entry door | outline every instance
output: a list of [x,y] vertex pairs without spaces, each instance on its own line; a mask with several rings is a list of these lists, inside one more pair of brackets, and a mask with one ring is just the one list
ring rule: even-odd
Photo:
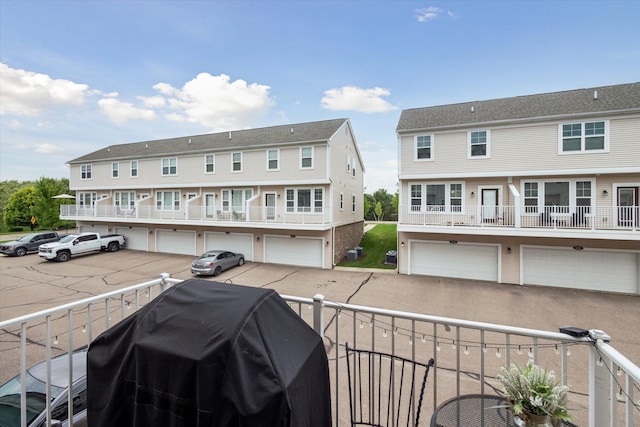
[[276,193],[265,193],[265,214],[266,220],[275,220],[276,216]]
[[215,209],[215,199],[214,194],[205,194],[205,212],[206,218],[212,218],[214,217]]
[[482,217],[484,222],[495,222],[497,217],[498,207],[498,189],[482,189]]
[[619,226],[630,227],[638,226],[639,203],[638,200],[638,188],[634,187],[618,187],[618,222]]

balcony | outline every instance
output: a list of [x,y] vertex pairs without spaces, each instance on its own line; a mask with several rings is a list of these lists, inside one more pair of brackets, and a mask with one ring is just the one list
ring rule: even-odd
[[[517,206],[487,206],[479,205],[462,207],[450,206],[399,206],[399,225],[405,231],[424,231],[425,227],[434,229],[443,228],[442,232],[452,233],[451,228],[456,228],[455,233],[477,233],[479,228],[488,233],[500,234],[500,229],[506,234],[546,234],[550,231],[567,232],[612,232],[623,234],[629,232],[633,239],[640,238],[637,232],[640,231],[640,209],[636,206],[615,206],[577,207],[563,206],[529,207],[521,208]],[[466,231],[470,228],[476,229]]]
[[[569,401],[575,423],[581,426],[600,427],[637,426],[640,421],[640,369],[608,343],[607,337],[592,331],[591,336],[577,338],[562,333],[514,327],[326,301],[321,295],[309,298],[282,295],[292,309],[324,338],[329,360],[332,397],[332,415],[336,426],[347,426],[349,414],[344,342],[360,348],[382,351],[422,362],[432,356],[437,363],[428,378],[426,395],[422,410],[427,419],[438,405],[451,397],[474,393],[496,394],[499,386],[495,376],[501,366],[512,362],[523,364],[530,359],[557,373],[559,379],[571,389]],[[96,336],[150,301],[161,292],[179,281],[164,274],[158,279],[25,316],[0,322],[1,340],[8,361],[23,373],[31,362],[48,359],[63,351],[70,351],[91,342]],[[21,399],[24,418],[25,400],[24,393]]]
[[254,227],[258,225],[270,228],[286,227],[290,226],[320,229],[324,229],[329,226],[331,219],[331,208],[302,208],[288,209],[281,207],[266,207],[250,206],[243,209],[220,210],[202,205],[187,205],[175,210],[159,210],[154,206],[141,204],[125,209],[118,206],[98,204],[90,208],[80,205],[60,205],[60,218],[65,220],[140,223],[172,224],[179,223],[198,225],[226,225]]

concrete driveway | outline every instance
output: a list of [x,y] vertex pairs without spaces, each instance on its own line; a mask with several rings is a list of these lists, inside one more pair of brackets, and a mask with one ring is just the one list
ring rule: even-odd
[[[637,325],[640,320],[640,297],[575,290],[498,284],[497,283],[421,276],[406,276],[387,271],[326,270],[278,265],[248,263],[224,272],[216,278],[207,279],[259,287],[271,288],[283,294],[305,297],[323,294],[327,300],[455,318],[555,331],[562,326],[570,325],[604,330],[612,337],[612,345],[636,364],[640,366],[640,336],[637,332]],[[65,263],[45,261],[34,254],[19,258],[0,256],[0,319],[5,320],[154,279],[162,272],[170,273],[172,277],[182,279],[191,278],[190,268],[191,256],[123,250],[115,253],[97,253],[74,258]]]

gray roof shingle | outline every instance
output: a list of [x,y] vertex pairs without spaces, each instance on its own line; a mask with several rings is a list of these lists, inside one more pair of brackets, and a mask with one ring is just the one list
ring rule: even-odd
[[144,157],[152,157],[221,150],[238,149],[245,149],[260,146],[300,143],[327,142],[348,119],[342,118],[322,121],[283,125],[277,126],[191,136],[186,136],[174,138],[121,144],[109,146],[69,161],[68,164],[87,163],[85,162]]
[[[619,113],[640,112],[640,82],[598,87],[497,99],[411,109],[402,111],[396,130],[398,132],[437,128],[458,127],[467,125],[529,120],[542,120],[557,117],[603,113]],[[597,90],[597,99],[593,96]]]

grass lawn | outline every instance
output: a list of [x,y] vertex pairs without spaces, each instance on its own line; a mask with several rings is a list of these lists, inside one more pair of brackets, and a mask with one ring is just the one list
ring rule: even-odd
[[385,264],[387,251],[397,249],[397,227],[395,223],[389,224],[386,223],[377,225],[366,233],[360,243],[360,245],[363,249],[363,256],[355,261],[347,261],[346,259],[336,265],[346,267],[396,269],[396,265],[389,265]]

